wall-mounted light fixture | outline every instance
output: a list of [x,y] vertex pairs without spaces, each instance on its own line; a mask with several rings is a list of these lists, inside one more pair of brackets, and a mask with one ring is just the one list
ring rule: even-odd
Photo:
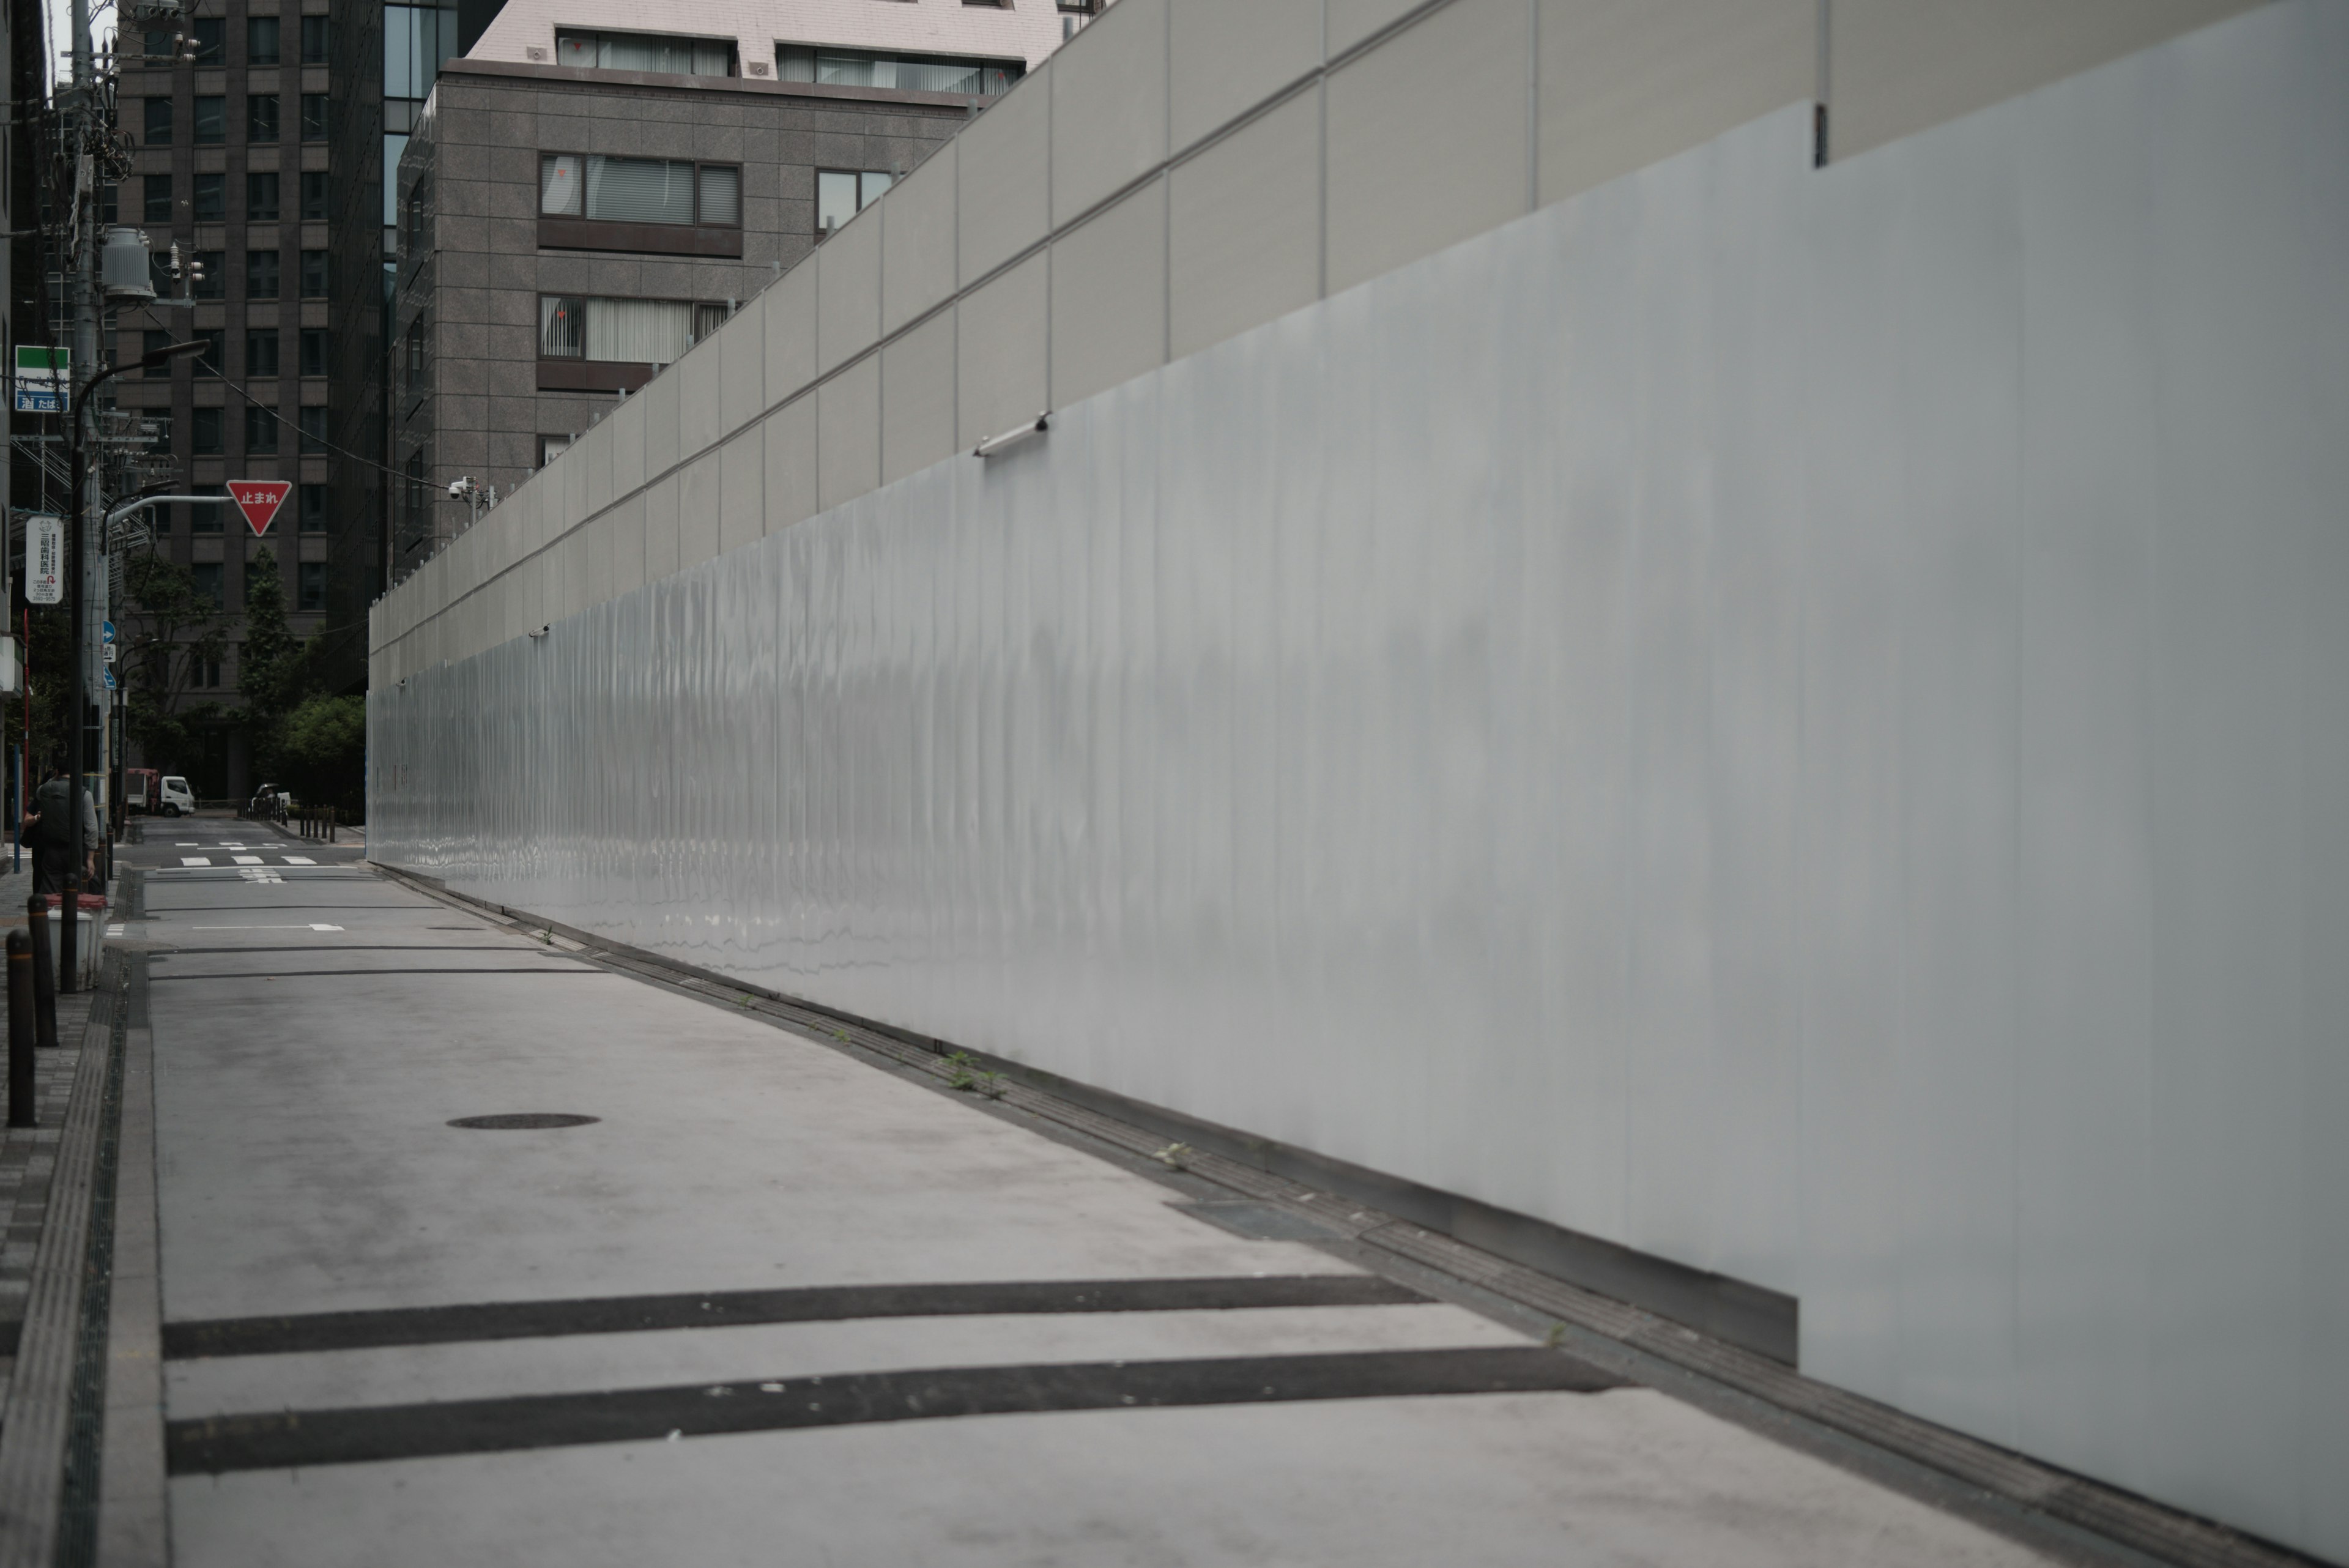
[[1049,431],[1050,410],[1040,413],[1031,421],[982,441],[974,449],[973,455],[981,459],[993,457]]
[[542,626],[527,634],[529,638],[534,640],[543,639],[548,636],[551,630],[551,624]]

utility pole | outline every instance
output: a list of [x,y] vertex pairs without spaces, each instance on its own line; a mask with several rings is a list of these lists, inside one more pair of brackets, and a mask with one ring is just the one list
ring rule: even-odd
[[88,413],[88,396],[98,373],[96,158],[98,96],[90,27],[89,0],[71,0],[72,125],[72,218],[67,229],[75,246],[69,260],[73,307],[72,381],[68,404],[70,507],[67,572],[70,597],[70,657],[67,764],[69,859],[60,908],[58,990],[78,990],[78,894],[90,847],[85,841],[82,804],[88,774],[87,727],[91,704],[88,697],[89,517],[97,498],[84,431]]

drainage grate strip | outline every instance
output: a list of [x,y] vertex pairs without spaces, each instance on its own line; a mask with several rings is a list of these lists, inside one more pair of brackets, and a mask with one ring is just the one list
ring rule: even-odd
[[171,1475],[211,1474],[592,1444],[988,1415],[1524,1392],[1589,1393],[1625,1386],[1622,1379],[1558,1352],[1533,1346],[920,1370],[358,1408],[272,1412],[174,1422],[167,1429],[167,1464]]
[[852,1285],[491,1303],[170,1323],[161,1331],[166,1359],[283,1354],[539,1337],[877,1318],[1422,1304],[1430,1298],[1392,1280],[1367,1274],[1309,1275]]

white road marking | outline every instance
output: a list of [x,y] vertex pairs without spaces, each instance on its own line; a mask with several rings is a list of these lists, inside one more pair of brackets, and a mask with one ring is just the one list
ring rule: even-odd
[[267,868],[240,867],[239,876],[249,882],[269,884],[283,883],[283,878],[278,872]]
[[260,866],[265,863],[262,857],[252,855],[236,855],[232,857],[233,863],[242,866]]
[[181,862],[183,867],[209,867],[212,863],[209,857],[181,857]]
[[211,926],[198,926],[188,928],[193,931],[249,930],[279,930],[284,929],[322,931],[342,931],[345,928],[333,924],[313,923],[309,924],[254,924]]
[[111,939],[118,939],[123,937],[125,932],[125,926],[119,923],[109,925],[106,929],[106,936]]
[[196,847],[200,846],[195,841],[187,841],[176,843],[174,846],[181,847]]
[[283,858],[285,865],[292,866],[314,866],[318,863],[313,858],[300,856],[285,855]]

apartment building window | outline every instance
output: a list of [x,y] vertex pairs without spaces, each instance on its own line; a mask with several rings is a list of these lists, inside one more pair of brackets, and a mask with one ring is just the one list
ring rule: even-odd
[[327,409],[323,405],[305,405],[298,410],[299,450],[305,453],[324,453],[327,449],[326,434]]
[[108,183],[101,186],[100,198],[101,223],[109,226],[119,223],[119,184]]
[[149,174],[143,177],[143,222],[151,225],[169,225],[173,220],[173,180],[171,174]]
[[709,77],[730,77],[737,74],[733,41],[639,34],[561,30],[557,34],[555,63],[565,67]]
[[216,145],[225,142],[226,100],[222,95],[197,96],[193,100],[192,125],[192,141],[198,145]]
[[299,373],[305,377],[318,377],[327,375],[327,331],[323,328],[304,328],[300,330],[299,348],[300,361]]
[[331,292],[330,254],[325,250],[303,250],[300,254],[300,285],[302,296],[307,298],[327,298]]
[[280,139],[280,100],[277,94],[248,94],[247,100],[247,140],[254,143],[276,143]]
[[[724,319],[727,307],[721,304],[697,306],[693,302],[541,296],[541,358],[594,362],[658,365],[676,361],[694,344],[698,326]],[[714,311],[716,315],[697,319],[698,311]]]
[[425,459],[419,449],[409,457],[404,466],[404,475],[402,483],[404,508],[412,518],[421,515],[425,504]]
[[172,143],[174,126],[173,100],[167,97],[150,97],[144,100],[144,142],[150,147],[169,146]]
[[304,64],[326,64],[328,60],[328,18],[326,15],[305,16],[302,16],[300,32],[302,60]]
[[280,422],[274,410],[258,406],[248,405],[244,410],[245,435],[243,451],[249,455],[274,455],[279,449],[278,431]]
[[247,255],[245,298],[255,301],[274,300],[280,296],[281,271],[281,254],[274,250],[249,252]]
[[299,531],[305,534],[323,533],[326,530],[327,486],[322,483],[302,483],[298,489]]
[[218,66],[224,63],[225,31],[224,18],[196,18],[190,26],[195,47],[195,64],[199,66]]
[[[209,603],[214,610],[224,609],[224,567],[221,562],[195,563],[191,567],[192,587],[197,597]],[[207,678],[202,683],[208,688],[217,686],[221,682],[216,663],[203,672]],[[191,509],[199,515],[218,511],[217,507],[201,506]]]
[[[198,504],[189,508],[191,532],[198,534],[218,534],[222,532],[228,507],[224,504]],[[225,498],[225,485],[221,483],[202,483],[191,486],[191,493],[201,496],[216,496]]]
[[[166,347],[173,340],[170,332],[166,330],[150,328],[142,331],[141,355],[153,353]],[[171,373],[171,366],[168,361],[162,364],[145,366],[141,371],[142,377],[150,379],[168,379]]]
[[894,183],[894,176],[887,171],[847,171],[818,170],[816,224],[818,234],[828,234],[841,227],[864,207],[879,198]]
[[214,250],[192,252],[193,272],[190,281],[190,295],[196,299],[223,299],[225,296],[225,252]]
[[[197,408],[192,410],[191,427],[191,452],[195,455],[222,455],[223,449],[223,409],[216,406]],[[199,508],[199,512],[215,510],[212,508]]]
[[226,174],[219,172],[199,172],[193,178],[193,218],[199,223],[225,221],[225,191]]
[[995,96],[1007,91],[1023,77],[1026,66],[1019,60],[964,58],[834,48],[830,47],[782,45],[775,52],[778,80],[901,90],[947,93],[964,96]]
[[248,380],[276,378],[280,372],[279,334],[274,328],[249,330],[246,335],[246,377]]
[[255,223],[277,221],[280,215],[280,175],[275,172],[254,172],[247,175],[247,221]]
[[329,217],[329,176],[327,171],[307,171],[300,172],[300,215],[304,222],[324,222]]
[[326,562],[303,562],[298,564],[298,594],[296,608],[301,612],[323,612],[326,607]]
[[325,141],[328,134],[328,95],[305,93],[301,96],[300,106],[301,118],[300,138],[305,142]]
[[277,16],[254,16],[247,19],[247,65],[252,66],[274,66],[281,63],[280,47],[280,22]]
[[191,333],[191,338],[207,344],[204,350],[193,357],[193,374],[201,378],[217,378],[222,375],[225,359],[225,334],[223,329],[209,329]]
[[171,410],[148,410],[142,416],[142,423],[149,435],[148,449],[153,454],[167,458],[171,456],[173,420]]
[[568,434],[543,435],[538,437],[538,467],[544,468],[549,462],[567,451],[572,442],[572,436]]
[[547,153],[542,156],[542,214],[627,223],[739,225],[740,221],[740,171],[738,165],[698,164],[686,161]]
[[427,337],[426,319],[420,313],[404,334],[404,366],[411,386],[425,369]]

